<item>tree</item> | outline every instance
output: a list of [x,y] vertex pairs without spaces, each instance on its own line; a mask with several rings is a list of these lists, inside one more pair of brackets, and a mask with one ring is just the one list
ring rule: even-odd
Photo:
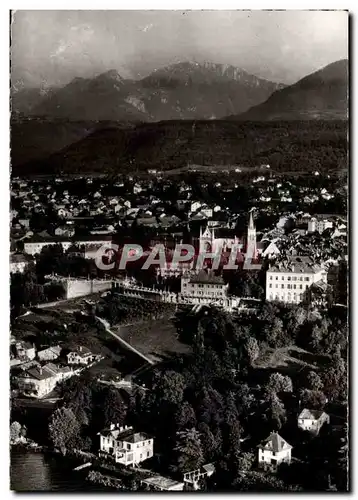
[[14,421],[10,426],[10,438],[11,442],[16,442],[19,440],[21,431],[22,428],[20,423],[16,421]]
[[209,461],[214,460],[215,456],[221,452],[221,443],[222,439],[216,439],[207,424],[201,421],[198,426],[198,430],[200,434],[200,439],[202,444],[202,448],[205,459],[205,461]]
[[266,386],[266,390],[269,392],[275,393],[284,392],[292,392],[293,388],[292,385],[292,381],[289,376],[285,376],[277,372],[276,373],[272,373],[269,378],[269,380]]
[[307,408],[312,409],[322,410],[326,404],[326,397],[324,393],[320,391],[314,390],[302,389],[300,392],[300,402],[302,406]]
[[186,428],[192,428],[196,426],[196,418],[194,410],[192,406],[186,401],[185,400],[176,413],[175,418],[176,424],[179,430],[182,430]]
[[176,462],[173,469],[182,473],[192,471],[198,469],[204,463],[204,459],[199,432],[193,428],[189,430],[183,431],[177,433],[177,443],[174,449],[174,453],[176,454]]
[[108,426],[112,423],[122,425],[124,422],[126,415],[126,410],[122,398],[118,389],[113,388],[109,388],[105,394],[103,405],[104,419],[104,427]]
[[72,410],[68,408],[64,407],[63,408],[59,408],[51,415],[49,425],[49,438],[55,448],[59,449],[65,456],[68,447],[73,445],[80,433],[80,426]]
[[257,340],[253,337],[249,337],[246,342],[246,347],[247,353],[249,360],[251,366],[258,357],[260,353],[259,345],[258,344]]
[[319,375],[314,371],[309,371],[307,375],[306,382],[307,387],[309,390],[316,391],[320,391],[323,387],[323,383]]
[[240,472],[245,472],[250,471],[256,460],[255,454],[250,452],[245,452],[241,454],[240,455],[238,459],[239,471]]
[[160,375],[159,379],[156,383],[154,389],[157,398],[161,400],[171,404],[178,405],[182,403],[183,399],[183,395],[186,384],[183,375],[179,373],[172,370],[170,370]]
[[286,412],[283,404],[276,394],[277,393],[267,393],[265,400],[265,405],[263,413],[264,420],[268,423],[269,428],[272,430],[279,430],[286,421]]

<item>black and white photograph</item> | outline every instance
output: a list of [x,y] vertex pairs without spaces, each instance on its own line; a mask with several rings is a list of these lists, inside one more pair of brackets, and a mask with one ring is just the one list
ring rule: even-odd
[[2,168],[9,171],[9,237],[9,354],[7,358],[9,374],[9,444],[10,490],[14,492],[81,493],[173,492],[210,493],[342,493],[351,491],[350,256],[350,205],[349,102],[351,98],[349,52],[351,13],[346,10],[83,10],[10,10],[9,15],[9,95],[10,165]]

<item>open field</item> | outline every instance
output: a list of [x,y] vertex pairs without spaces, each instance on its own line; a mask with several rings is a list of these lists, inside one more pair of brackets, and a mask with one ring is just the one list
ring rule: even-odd
[[295,375],[304,370],[320,370],[324,365],[330,359],[328,355],[313,354],[305,350],[294,345],[291,346],[279,348],[278,349],[268,348],[260,354],[253,367],[257,371],[277,371],[290,376]]
[[171,319],[161,319],[151,320],[126,326],[111,327],[113,331],[127,342],[147,356],[155,361],[160,361],[174,354],[186,353],[190,352],[190,347],[180,342],[177,338],[176,329]]

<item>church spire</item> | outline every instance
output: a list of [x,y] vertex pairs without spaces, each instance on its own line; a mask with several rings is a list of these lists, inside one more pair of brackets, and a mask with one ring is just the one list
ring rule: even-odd
[[253,230],[255,229],[253,219],[253,210],[251,210],[250,213],[249,220],[249,224],[248,229]]

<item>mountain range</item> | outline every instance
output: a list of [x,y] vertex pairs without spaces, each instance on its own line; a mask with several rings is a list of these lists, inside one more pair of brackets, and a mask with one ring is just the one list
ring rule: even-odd
[[208,63],[183,62],[158,69],[145,78],[137,81],[122,78],[116,70],[110,70],[93,78],[75,78],[67,85],[61,88],[43,90],[22,88],[21,85],[12,85],[12,111],[29,117],[34,116],[58,119],[98,121],[102,120],[123,121],[138,121],[142,122],[153,121],[187,119],[219,119],[228,115],[239,114],[264,101],[276,90],[282,89],[284,85],[259,78],[231,65]]
[[[61,169],[61,164],[65,162],[67,171],[82,169],[81,162],[85,161],[94,168],[94,162],[102,162],[101,158],[108,158],[107,165],[113,164],[116,158],[129,164],[131,157],[141,162],[143,154],[151,156],[156,148],[164,148],[166,152],[160,161],[148,162],[158,168],[162,160],[176,167],[183,143],[191,152],[185,160],[200,162],[205,156],[205,150],[211,150],[211,141],[219,141],[218,148],[226,148],[227,139],[225,134],[230,132],[232,141],[241,141],[242,135],[221,122],[214,130],[208,123],[215,123],[214,117],[221,117],[225,120],[241,122],[328,121],[347,120],[348,98],[348,60],[342,60],[331,64],[307,76],[296,83],[287,87],[260,79],[235,67],[214,64],[180,63],[156,71],[139,81],[124,80],[114,69],[91,79],[76,78],[63,88],[28,89],[16,84],[12,90],[11,157],[13,167],[27,165],[30,171],[37,169],[36,162],[41,161],[40,171],[44,171],[52,161]],[[230,161],[231,151],[237,151],[236,146],[230,144],[224,159],[214,154],[215,161]],[[203,119],[209,120],[198,125],[194,140],[191,134],[193,120]],[[180,134],[185,132],[187,138],[181,142]],[[143,128],[141,124],[148,122],[149,128]],[[273,154],[277,149],[277,144],[272,146]],[[168,119],[168,128],[162,125]],[[192,120],[188,125],[184,120]]]

